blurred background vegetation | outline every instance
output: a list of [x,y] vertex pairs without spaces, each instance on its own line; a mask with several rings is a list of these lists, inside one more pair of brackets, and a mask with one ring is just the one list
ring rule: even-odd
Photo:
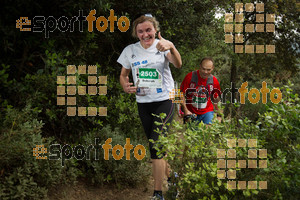
[[[152,13],[160,23],[162,36],[175,44],[182,56],[183,64],[181,69],[171,68],[174,79],[180,83],[187,73],[198,68],[200,60],[206,55],[215,58],[215,69],[214,74],[220,81],[222,90],[231,87],[231,82],[237,89],[243,82],[248,81],[248,88],[261,88],[261,82],[266,80],[269,88],[277,87],[282,88],[290,81],[289,90],[293,90],[292,95],[294,99],[292,110],[293,116],[281,114],[293,128],[289,127],[293,137],[287,140],[283,147],[280,143],[274,143],[274,155],[280,154],[276,149],[283,151],[285,146],[294,145],[292,156],[286,161],[286,165],[279,165],[279,171],[283,172],[289,164],[299,170],[299,109],[297,95],[300,91],[299,60],[299,7],[295,0],[260,1],[265,3],[265,13],[276,13],[276,33],[245,33],[245,44],[275,44],[276,54],[235,54],[233,45],[224,43],[224,14],[234,11],[234,3],[248,3],[252,1],[241,1],[227,0],[221,1],[171,0],[118,1],[114,0],[50,1],[17,1],[5,0],[0,9],[0,43],[1,47],[0,74],[0,199],[34,199],[46,197],[49,189],[57,184],[74,183],[79,178],[83,178],[94,184],[112,183],[120,187],[136,185],[149,179],[149,170],[146,159],[138,162],[134,158],[130,161],[81,160],[70,159],[63,168],[60,161],[36,160],[32,155],[32,148],[42,143],[47,147],[54,143],[76,145],[93,143],[95,137],[99,137],[102,145],[107,138],[112,137],[113,144],[125,144],[125,138],[130,136],[132,145],[141,144],[148,146],[138,116],[134,95],[125,94],[119,83],[120,66],[116,61],[125,46],[137,41],[131,37],[131,28],[125,33],[120,32],[115,24],[115,32],[100,32],[95,29],[92,33],[87,31],[87,23],[84,24],[83,32],[79,32],[75,23],[75,32],[61,32],[57,29],[46,39],[44,33],[22,32],[15,26],[17,18],[26,17],[32,20],[34,16],[53,16],[57,19],[62,16],[70,18],[79,14],[79,10],[83,10],[83,15],[87,16],[92,9],[96,10],[96,17],[103,16],[108,18],[110,9],[114,9],[116,17],[125,16],[132,20],[136,13]],[[108,92],[106,96],[80,98],[77,104],[91,106],[95,105],[108,106],[108,117],[67,117],[65,106],[56,106],[56,76],[66,74],[66,65],[97,65],[99,75],[108,75]],[[223,105],[225,118],[231,121],[236,131],[232,131],[238,137],[239,122],[248,119],[249,126],[263,120],[261,116],[273,109],[269,97],[267,104],[252,104],[246,101],[246,105],[234,104]],[[295,193],[293,188],[299,188],[299,172],[289,171],[295,175],[290,178],[292,186],[287,185],[273,189],[278,198],[289,197],[289,192]],[[244,24],[255,23],[254,13],[246,13]],[[270,145],[279,140],[285,140],[290,136],[278,133],[276,139],[268,141]],[[83,76],[79,79],[83,83],[87,81],[87,77]],[[288,96],[283,96],[283,101],[288,105]],[[279,132],[285,132],[288,128],[284,126]],[[196,198],[204,198],[206,194],[202,194]],[[266,114],[272,118],[274,114]],[[222,195],[227,194],[224,189]],[[280,122],[270,120],[274,123]]]

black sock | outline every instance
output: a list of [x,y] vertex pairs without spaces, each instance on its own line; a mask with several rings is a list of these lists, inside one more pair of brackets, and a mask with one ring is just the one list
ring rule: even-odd
[[155,194],[160,194],[158,195],[162,196],[162,191],[154,190],[153,196],[155,196]]

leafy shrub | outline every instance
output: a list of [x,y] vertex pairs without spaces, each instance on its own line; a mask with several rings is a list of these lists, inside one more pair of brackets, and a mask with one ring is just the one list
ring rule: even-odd
[[[82,161],[84,167],[86,168],[82,170],[85,172],[85,176],[95,184],[101,184],[110,182],[118,185],[116,186],[135,186],[149,179],[149,166],[147,163],[147,155],[141,160],[137,160],[134,156],[134,148],[130,152],[130,160],[126,160],[126,151],[124,148],[124,157],[120,160],[115,160],[112,155],[112,150],[109,150],[109,160],[104,160],[104,151],[101,147],[99,155],[99,160],[95,160],[96,156],[95,151],[91,151],[91,159],[89,160],[86,159]],[[126,135],[121,131],[117,129],[113,132],[109,126],[108,126],[99,131],[91,132],[90,134],[84,137],[85,144],[95,144],[95,138],[99,138],[99,145],[105,144],[105,142],[108,138],[112,138],[112,143],[111,141],[112,148],[119,143],[123,148],[126,143]],[[133,148],[138,144],[142,144],[147,149],[147,141],[136,142],[138,141],[130,137],[130,142],[133,146]]]
[[[102,159],[89,161],[78,161],[74,159],[67,160],[65,167],[62,167],[60,161],[34,160],[32,154],[32,148],[38,144],[44,144],[46,148],[53,143],[67,143],[73,146],[79,144],[85,144],[87,140],[94,144],[94,137],[99,136],[102,145],[109,136],[113,139],[112,144],[125,144],[126,138],[130,138],[133,145],[140,140],[147,149],[147,141],[138,116],[137,106],[133,95],[119,94],[123,93],[118,80],[111,76],[108,77],[108,94],[104,96],[97,95],[92,97],[88,95],[78,99],[78,105],[98,106],[103,105],[107,106],[108,110],[108,117],[68,117],[66,114],[66,106],[60,107],[56,105],[56,82],[56,73],[49,74],[42,70],[34,75],[27,74],[21,82],[14,81],[14,86],[5,85],[8,94],[18,94],[15,98],[11,95],[9,99],[5,102],[0,99],[1,109],[5,112],[1,112],[1,120],[3,136],[1,149],[6,149],[0,152],[1,158],[1,169],[5,170],[5,177],[9,176],[7,170],[10,169],[11,177],[17,177],[18,167],[22,170],[32,167],[28,160],[31,159],[39,168],[42,163],[48,163],[47,172],[41,168],[35,169],[33,183],[38,178],[47,180],[47,185],[39,184],[43,190],[41,196],[45,195],[48,188],[60,182],[61,178],[69,175],[66,179],[75,180],[78,175],[90,178],[91,182],[101,184],[109,182],[116,183],[119,185],[136,185],[149,177],[149,170],[146,159],[139,161],[135,159],[132,152],[130,161],[124,160],[116,161],[112,158],[108,161]],[[52,57],[47,66],[55,67],[55,60],[59,61],[60,57],[48,52],[47,55]],[[16,109],[6,109],[5,107],[13,108],[11,105],[18,107],[23,107],[29,104],[34,105],[35,108],[28,107],[23,112]],[[87,76],[78,76],[77,80],[80,85],[85,85],[87,82]],[[33,130],[30,124],[26,130],[22,123],[32,123],[40,125]],[[60,67],[56,70],[59,75],[65,74],[66,66]],[[24,188],[24,195],[29,197],[32,193],[39,194],[37,191],[32,192]],[[12,132],[19,132],[13,134],[17,139],[10,139],[11,127],[14,127]],[[9,67],[6,67],[1,73],[5,79]],[[52,180],[48,173],[56,169],[50,176],[58,176]],[[9,185],[3,185],[3,193],[5,188],[9,188]],[[15,184],[19,180],[14,180],[11,184]],[[98,72],[103,69],[98,65]],[[19,153],[20,151],[24,152],[25,156]],[[16,149],[14,152],[8,149]],[[6,192],[7,196],[13,196]],[[14,143],[7,141],[9,140],[14,141]],[[29,145],[30,149],[25,150]],[[41,138],[46,136],[51,138]],[[26,143],[23,138],[27,138]],[[32,173],[27,176],[32,177]],[[22,99],[28,99],[23,102]],[[19,134],[23,134],[21,138]]]
[[[259,118],[257,122],[253,122],[246,118],[238,120],[225,120],[220,124],[215,120],[213,125],[207,127],[202,122],[197,126],[193,125],[187,129],[181,125],[175,122],[175,129],[174,133],[169,133],[167,137],[161,137],[156,145],[163,144],[165,148],[161,151],[167,151],[167,159],[171,166],[171,168],[179,174],[179,178],[173,179],[178,187],[180,195],[180,199],[279,199],[298,199],[300,183],[299,178],[300,174],[299,169],[299,129],[300,125],[299,118],[299,98],[297,94],[293,94],[289,87],[285,85],[285,90],[284,99],[278,104],[272,104],[266,113],[260,114]],[[226,180],[217,179],[217,149],[228,149],[226,139],[235,139],[257,139],[258,142],[257,149],[267,149],[268,157],[268,164],[267,168],[248,169],[237,169],[237,176],[236,180],[257,181],[267,180],[268,184],[268,190],[227,190]],[[247,159],[247,148],[236,148],[237,159]]]
[[22,111],[12,108],[6,109],[6,116],[1,127],[0,142],[0,193],[0,199],[33,199],[44,198],[46,197],[48,188],[59,183],[74,182],[78,174],[78,170],[70,165],[66,168],[62,168],[59,161],[47,160],[37,160],[33,155],[33,149],[37,145],[44,144],[46,148],[53,140],[53,138],[42,138],[41,133],[41,129],[43,125],[42,121],[36,120],[37,116],[40,111],[28,105]]

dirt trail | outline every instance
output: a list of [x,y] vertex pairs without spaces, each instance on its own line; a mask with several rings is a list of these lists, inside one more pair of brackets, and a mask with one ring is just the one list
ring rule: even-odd
[[[148,183],[139,186],[135,188],[128,188],[118,189],[115,185],[93,186],[89,186],[83,181],[78,181],[77,185],[71,186],[66,186],[53,189],[48,192],[49,200],[82,200],[80,199],[89,200],[149,200],[153,193],[153,179],[151,175]],[[163,191],[165,193],[167,189],[166,186],[166,182],[165,180]]]

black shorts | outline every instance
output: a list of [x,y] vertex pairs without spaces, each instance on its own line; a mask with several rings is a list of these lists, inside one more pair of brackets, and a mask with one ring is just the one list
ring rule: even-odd
[[[160,134],[155,131],[158,127],[159,131],[163,130],[163,135],[165,135],[168,128],[167,124],[171,122],[173,118],[174,112],[174,105],[171,100],[163,100],[165,101],[146,103],[138,103],[138,110],[141,121],[145,132],[148,139],[153,139],[153,141],[157,141],[159,135]],[[150,152],[152,160],[153,159],[160,159],[166,154],[164,153],[163,155],[157,156],[157,150],[153,148],[153,143],[149,141]],[[162,122],[159,118],[152,115],[152,114],[159,115],[160,113],[164,113],[166,114],[166,118],[164,118],[164,121],[162,125],[156,125],[154,122],[156,121],[161,123]],[[167,129],[163,129],[164,125]]]

